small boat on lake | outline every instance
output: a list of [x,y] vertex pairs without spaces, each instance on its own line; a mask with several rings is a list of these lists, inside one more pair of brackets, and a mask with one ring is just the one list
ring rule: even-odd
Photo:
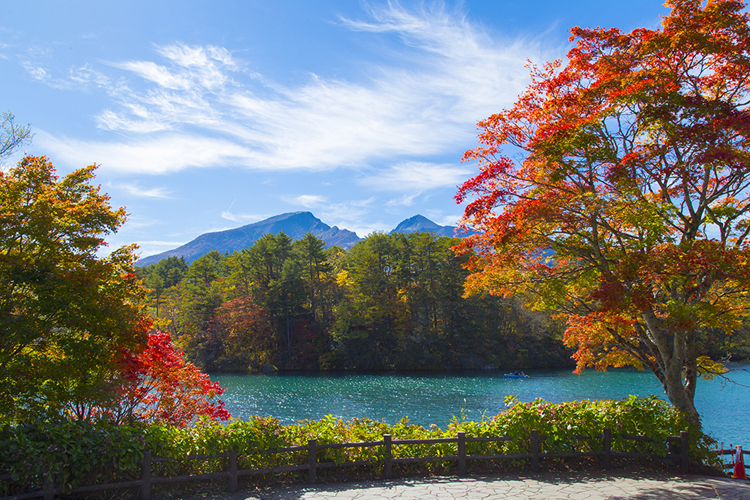
[[524,372],[520,372],[520,373],[517,371],[511,374],[504,374],[505,379],[506,378],[530,378],[530,376],[525,374]]

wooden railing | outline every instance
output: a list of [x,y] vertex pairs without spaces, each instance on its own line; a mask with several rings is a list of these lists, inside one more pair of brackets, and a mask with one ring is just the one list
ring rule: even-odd
[[[458,475],[466,474],[467,460],[527,460],[532,472],[539,472],[542,459],[593,457],[602,457],[604,469],[612,468],[612,458],[643,458],[663,461],[671,465],[679,464],[682,472],[687,473],[689,464],[687,431],[682,431],[679,436],[667,437],[665,441],[679,443],[679,452],[662,456],[651,453],[612,451],[612,438],[635,441],[656,442],[652,438],[640,435],[613,435],[610,429],[604,429],[603,434],[598,436],[577,436],[578,440],[602,441],[601,451],[575,452],[542,452],[540,444],[548,437],[539,435],[538,431],[532,430],[528,438],[529,447],[525,453],[471,455],[466,453],[466,443],[514,441],[508,436],[478,437],[467,437],[463,431],[453,438],[393,440],[391,435],[385,433],[382,440],[365,442],[349,443],[318,444],[316,439],[309,439],[307,445],[264,450],[263,454],[272,455],[306,452],[306,463],[253,469],[238,469],[238,453],[234,451],[212,455],[195,455],[178,458],[153,457],[148,450],[141,461],[141,478],[137,480],[77,487],[65,490],[65,494],[90,493],[106,490],[126,488],[140,488],[140,499],[151,500],[152,485],[204,480],[227,480],[230,493],[237,491],[239,477],[263,474],[273,474],[308,470],[308,483],[316,483],[318,469],[375,464],[382,464],[384,479],[392,478],[392,464],[436,462],[457,462]],[[154,464],[188,460],[205,460],[218,458],[227,459],[228,471],[166,477],[153,477],[152,472]],[[348,461],[342,463],[318,461],[318,452],[325,449],[370,448],[381,447],[381,456],[375,459]],[[456,455],[438,456],[394,457],[393,447],[409,445],[433,445],[443,443],[456,443]],[[45,478],[43,489],[0,498],[0,500],[19,500],[42,497],[46,500],[52,500],[55,494],[63,492],[54,487],[53,478]],[[0,475],[0,481],[10,482],[11,475]]]
[[[715,452],[719,457],[721,461],[723,470],[732,469],[734,466],[732,462],[728,463],[724,463],[724,455],[735,455],[736,451],[735,449],[726,449],[718,450],[718,448]],[[743,459],[745,469],[750,469],[750,459]],[[743,457],[746,455],[750,455],[750,451],[743,449],[742,451]]]

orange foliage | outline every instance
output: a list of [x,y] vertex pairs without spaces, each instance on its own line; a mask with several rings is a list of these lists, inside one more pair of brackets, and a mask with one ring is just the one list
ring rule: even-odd
[[[525,294],[534,306],[556,308],[570,315],[565,340],[577,348],[578,369],[632,364],[648,367],[660,378],[672,402],[691,413],[697,374],[695,331],[706,326],[732,329],[748,308],[750,209],[750,56],[750,18],[741,1],[713,0],[704,5],[696,0],[671,0],[672,11],[658,30],[638,29],[626,34],[617,29],[571,29],[574,46],[565,65],[558,61],[531,69],[531,83],[513,106],[480,122],[479,147],[464,154],[464,160],[478,162],[480,172],[461,186],[455,199],[467,203],[462,225],[477,232],[460,243],[455,249],[470,256],[467,293]],[[504,153],[506,146],[525,151],[525,158],[518,163]]]

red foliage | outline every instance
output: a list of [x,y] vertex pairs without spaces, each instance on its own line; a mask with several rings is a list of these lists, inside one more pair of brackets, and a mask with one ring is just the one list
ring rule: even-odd
[[455,200],[468,203],[461,226],[476,232],[461,242],[455,250],[469,255],[467,291],[520,295],[540,308],[554,308],[569,316],[566,342],[577,347],[578,369],[630,363],[652,369],[674,404],[697,418],[694,406],[695,382],[702,369],[696,349],[696,332],[703,327],[732,331],[750,308],[747,291],[750,286],[750,77],[750,16],[743,2],[732,0],[667,0],[671,11],[659,29],[638,29],[626,34],[617,29],[573,29],[567,63],[555,62],[531,69],[531,83],[512,107],[480,121],[479,147],[464,154],[464,160],[478,162],[479,172],[460,187]]
[[122,394],[115,413],[118,420],[129,419],[183,426],[188,424],[199,417],[206,417],[212,420],[227,420],[232,417],[221,400],[212,402],[216,396],[220,396],[224,391],[217,382],[211,382],[209,376],[203,373],[194,365],[185,361],[182,352],[172,343],[170,334],[165,332],[149,333],[148,345],[141,354],[135,355],[129,352],[124,353],[120,362],[122,369],[120,380]]

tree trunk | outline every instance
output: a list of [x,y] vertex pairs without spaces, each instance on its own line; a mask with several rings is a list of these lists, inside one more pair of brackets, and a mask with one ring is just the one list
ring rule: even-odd
[[700,428],[700,416],[695,407],[693,398],[688,385],[690,383],[684,379],[682,373],[682,363],[680,363],[680,368],[674,368],[668,367],[665,373],[660,377],[667,396],[670,402],[674,407],[688,415],[690,422],[698,428]]

